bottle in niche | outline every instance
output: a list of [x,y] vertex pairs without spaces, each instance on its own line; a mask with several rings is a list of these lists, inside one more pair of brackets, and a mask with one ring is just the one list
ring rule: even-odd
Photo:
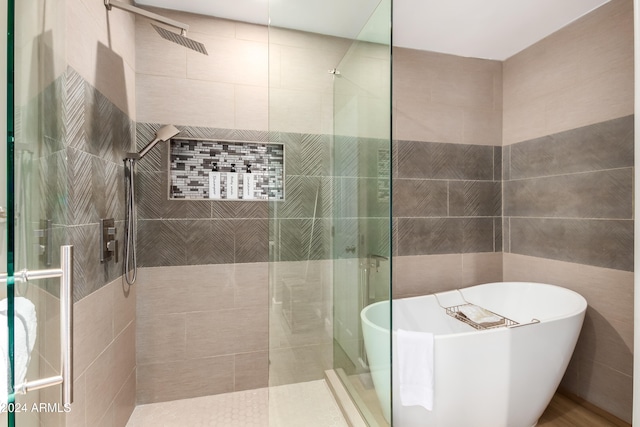
[[221,199],[221,174],[218,169],[217,163],[213,162],[212,170],[209,174],[209,199]]
[[254,177],[251,170],[251,164],[247,162],[246,167],[246,171],[243,175],[243,194],[242,196],[243,200],[249,200],[254,198],[254,190],[255,186]]
[[236,171],[235,164],[231,164],[231,169],[227,176],[227,199],[238,199],[238,174]]

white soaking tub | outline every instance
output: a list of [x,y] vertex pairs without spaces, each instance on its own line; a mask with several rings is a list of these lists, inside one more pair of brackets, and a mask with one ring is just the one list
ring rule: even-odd
[[[581,329],[587,305],[586,300],[577,293],[561,287],[545,284],[517,282],[502,282],[485,284],[432,295],[393,300],[393,360],[398,360],[396,331],[400,329],[433,334],[434,382],[433,410],[429,411],[421,406],[402,406],[399,396],[397,366],[393,370],[393,422],[397,427],[532,427],[545,410],[560,382],[570,360]],[[391,394],[389,358],[389,301],[369,305],[360,312],[366,349],[376,391],[386,417],[390,419],[390,398]],[[480,330],[448,314],[446,308],[451,307],[451,312],[468,302],[504,317],[506,322],[490,329]]]

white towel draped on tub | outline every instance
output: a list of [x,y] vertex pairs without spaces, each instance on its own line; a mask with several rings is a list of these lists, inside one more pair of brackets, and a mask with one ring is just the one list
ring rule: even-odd
[[433,410],[434,380],[434,338],[433,333],[409,331],[398,329],[397,336],[400,401],[403,406],[410,406],[419,405],[428,410]]
[[[24,383],[27,371],[30,361],[31,353],[35,344],[37,332],[37,319],[35,307],[31,301],[22,297],[15,297],[14,302],[14,369],[15,379],[14,384],[18,385]],[[7,299],[0,300],[0,402],[7,402],[9,370],[7,304]]]

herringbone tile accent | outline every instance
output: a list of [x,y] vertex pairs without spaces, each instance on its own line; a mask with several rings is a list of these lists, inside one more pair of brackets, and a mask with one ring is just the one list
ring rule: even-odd
[[139,266],[145,267],[186,265],[187,261],[187,246],[188,226],[191,221],[179,220],[138,220],[138,258]]
[[186,239],[186,252],[187,264],[194,265],[207,264],[234,263],[234,242],[235,238],[234,221],[226,220],[210,220],[205,220],[186,221],[187,234]]
[[[269,213],[268,204],[263,201],[227,201],[223,202],[212,202],[212,217],[215,218],[242,219],[248,219],[269,218]],[[278,205],[280,205],[281,201],[277,201]]]
[[449,216],[456,216],[473,217],[478,216],[500,216],[502,208],[502,187],[501,182],[485,181],[453,181],[449,183]]
[[69,217],[69,225],[87,224],[93,222],[97,222],[94,206],[94,197],[92,189],[93,165],[92,157],[88,154],[73,148],[67,148],[68,173],[69,191],[68,195]]
[[65,83],[66,97],[65,110],[66,114],[65,121],[66,140],[68,145],[79,150],[88,151],[86,138],[85,117],[85,81],[77,72],[68,66],[67,70]]
[[255,220],[248,220],[234,221],[235,225],[235,263],[264,262],[268,261],[268,246],[269,224],[267,219],[257,219]]

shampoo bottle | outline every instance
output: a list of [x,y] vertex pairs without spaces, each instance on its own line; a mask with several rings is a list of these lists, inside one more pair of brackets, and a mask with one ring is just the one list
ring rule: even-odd
[[213,163],[212,170],[209,174],[209,199],[221,199],[221,175],[218,169],[217,163]]
[[242,198],[245,200],[254,199],[254,187],[255,189],[254,177],[251,170],[251,164],[247,163],[246,166],[246,171],[243,175],[243,193]]
[[231,169],[227,176],[227,199],[238,199],[238,174],[236,171],[235,164],[231,164]]

